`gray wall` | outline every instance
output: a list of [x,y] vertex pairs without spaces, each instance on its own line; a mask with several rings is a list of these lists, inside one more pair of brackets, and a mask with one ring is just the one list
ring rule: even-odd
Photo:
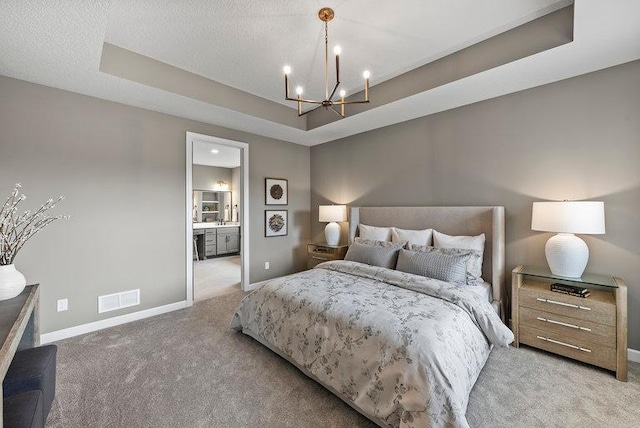
[[[185,300],[185,132],[190,131],[250,143],[250,282],[303,269],[305,253],[302,243],[308,241],[310,200],[309,165],[309,148],[33,84],[0,76],[0,195],[8,194],[14,183],[21,182],[28,198],[24,203],[24,208],[33,208],[49,197],[63,194],[67,198],[55,211],[73,218],[52,225],[26,245],[16,259],[16,267],[25,274],[29,283],[41,282],[41,327],[43,333],[175,302]],[[283,238],[263,238],[264,176],[284,177],[290,179],[291,193],[289,197],[290,234]],[[141,306],[97,315],[97,295],[141,288]],[[56,299],[69,297],[69,312],[55,313]],[[272,270],[264,271],[263,263],[271,260]]]
[[328,202],[370,206],[401,205],[504,205],[506,209],[506,263],[509,270],[520,264],[545,265],[544,244],[552,234],[533,232],[530,228],[532,202],[538,200],[589,199],[605,201],[606,235],[584,236],[590,248],[589,272],[617,274],[625,279],[629,289],[629,347],[640,349],[640,97],[640,60],[621,66],[494,99],[314,147],[311,151],[311,214],[312,236],[321,241],[324,224],[317,222],[317,205]]
[[216,181],[224,181],[229,186],[229,190],[232,190],[232,169],[220,167],[204,165],[198,165],[194,164],[192,173],[193,185],[193,190],[216,190]]
[[[306,269],[306,245],[309,240],[310,227],[309,223],[310,193],[310,149],[305,146],[298,146],[282,142],[279,146],[271,146],[264,144],[256,144],[251,147],[249,161],[252,173],[249,178],[251,189],[258,189],[254,195],[252,192],[250,225],[251,229],[251,264],[252,270],[251,283],[265,279],[290,273],[293,265],[301,270]],[[265,206],[265,177],[288,178],[288,206]],[[288,236],[265,238],[265,209],[288,209]],[[264,270],[265,261],[270,261],[270,270]],[[275,258],[274,248],[282,248]]]

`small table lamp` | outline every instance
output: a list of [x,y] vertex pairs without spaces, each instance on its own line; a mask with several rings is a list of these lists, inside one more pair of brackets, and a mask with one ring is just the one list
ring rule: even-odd
[[605,234],[604,202],[588,201],[564,201],[562,202],[533,202],[531,229],[536,231],[557,232],[558,234],[550,238],[545,245],[545,253],[550,270],[554,275],[577,278],[581,276],[586,266],[590,252],[585,242],[573,234]]
[[335,222],[343,222],[347,220],[346,209],[346,205],[319,205],[319,222],[329,222],[325,228],[325,236],[327,245],[336,246],[340,240],[340,226]]

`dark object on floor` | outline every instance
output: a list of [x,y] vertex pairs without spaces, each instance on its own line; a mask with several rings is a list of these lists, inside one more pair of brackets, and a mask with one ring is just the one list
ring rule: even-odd
[[9,396],[4,399],[3,408],[4,413],[3,417],[4,423],[4,428],[43,428],[45,418],[43,412],[43,393],[39,390],[32,390],[25,392]]
[[3,385],[3,395],[6,399],[11,396],[29,391],[42,391],[42,413],[45,421],[51,408],[55,394],[56,372],[56,361],[57,347],[54,345],[47,345],[38,347],[21,350],[16,353],[8,370]]

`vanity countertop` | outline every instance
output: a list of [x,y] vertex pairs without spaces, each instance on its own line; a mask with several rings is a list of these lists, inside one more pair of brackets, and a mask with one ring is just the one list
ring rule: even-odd
[[238,223],[228,223],[223,225],[213,222],[197,222],[193,223],[193,229],[202,229],[217,228],[221,228],[238,227],[241,225]]

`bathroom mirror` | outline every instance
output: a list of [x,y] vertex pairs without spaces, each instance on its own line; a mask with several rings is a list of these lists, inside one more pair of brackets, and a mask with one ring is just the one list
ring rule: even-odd
[[238,221],[233,219],[234,211],[232,201],[231,191],[194,190],[193,195],[193,221],[197,223],[204,222],[221,222]]

